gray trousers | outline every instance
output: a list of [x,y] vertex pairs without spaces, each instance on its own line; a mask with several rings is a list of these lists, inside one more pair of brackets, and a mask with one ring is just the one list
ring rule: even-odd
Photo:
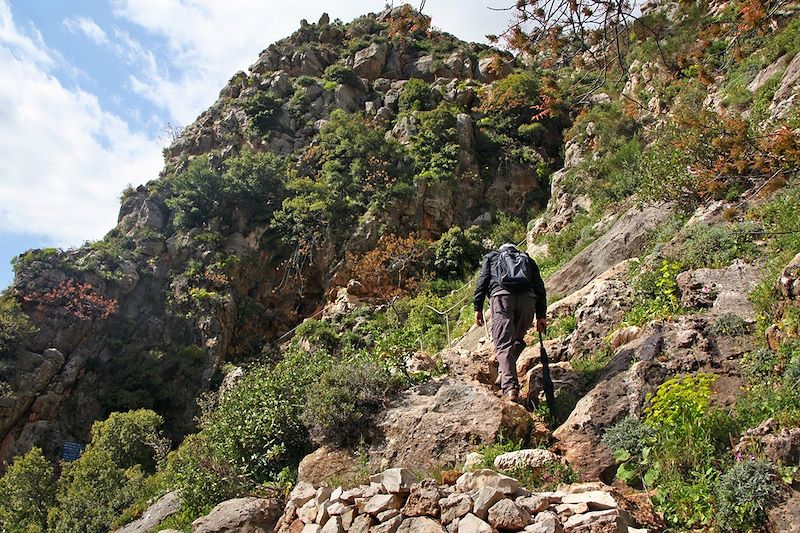
[[520,386],[517,375],[516,364],[518,358],[525,347],[524,336],[534,321],[536,298],[529,293],[515,294],[502,292],[491,296],[490,305],[492,320],[492,337],[499,366],[501,389],[504,394],[513,390],[519,390]]

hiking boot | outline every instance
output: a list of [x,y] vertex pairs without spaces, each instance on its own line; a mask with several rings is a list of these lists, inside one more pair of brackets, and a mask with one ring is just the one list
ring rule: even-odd
[[503,398],[509,400],[513,402],[518,402],[519,400],[519,392],[516,390],[511,390],[503,395]]

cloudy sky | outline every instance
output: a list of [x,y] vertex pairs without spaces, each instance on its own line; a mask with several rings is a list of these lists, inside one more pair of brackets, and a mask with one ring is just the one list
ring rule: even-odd
[[[0,290],[11,282],[10,259],[28,248],[51,246],[69,248],[101,237],[116,224],[119,194],[127,184],[138,185],[156,177],[161,167],[165,124],[186,125],[213,102],[222,86],[236,71],[246,69],[269,44],[295,31],[302,17],[314,22],[324,11],[347,22],[364,13],[382,11],[386,1],[353,1],[191,0],[0,0],[0,235]],[[424,9],[435,25],[465,40],[482,41],[487,33],[499,33],[507,25],[508,14],[487,9],[509,5],[507,0],[428,0]]]

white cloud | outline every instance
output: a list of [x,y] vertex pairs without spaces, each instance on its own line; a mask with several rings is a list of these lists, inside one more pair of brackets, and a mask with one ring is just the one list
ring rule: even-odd
[[4,75],[0,79],[0,100],[4,101],[0,113],[0,232],[47,235],[56,245],[69,246],[100,237],[115,225],[118,208],[118,195],[127,183],[137,184],[156,177],[162,162],[158,144],[132,131],[123,120],[103,109],[95,96],[79,89],[68,89],[48,69],[58,63],[36,35],[26,35],[15,26],[6,0],[0,0],[0,66]]
[[[386,2],[382,0],[355,0],[332,2],[325,0],[307,0],[302,2],[234,0],[113,0],[112,4],[115,15],[141,26],[166,41],[167,51],[159,55],[163,64],[131,74],[131,87],[166,112],[179,124],[186,125],[215,100],[220,89],[236,71],[245,69],[256,60],[261,50],[297,29],[302,18],[315,22],[324,11],[332,17],[348,21],[365,13],[383,11]],[[488,11],[487,3],[504,5],[502,0],[428,0],[424,13],[433,16],[433,24],[464,39],[482,41],[486,33],[501,33],[505,28],[510,14]]]
[[92,41],[99,45],[103,45],[108,44],[108,37],[105,31],[97,25],[97,24],[91,17],[76,16],[63,21],[64,26],[72,33],[82,33]]

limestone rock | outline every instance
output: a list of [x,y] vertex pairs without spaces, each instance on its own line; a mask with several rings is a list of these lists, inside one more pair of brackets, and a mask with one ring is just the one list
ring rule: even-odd
[[488,513],[488,510],[496,503],[504,499],[504,496],[502,492],[495,488],[490,486],[484,486],[477,490],[473,497],[474,499],[473,507],[472,511],[474,515],[480,518],[485,519]]
[[525,509],[508,499],[505,499],[498,502],[489,509],[488,514],[488,518],[489,524],[498,529],[519,531],[529,524],[531,518],[529,513]]
[[770,113],[770,119],[773,121],[787,116],[793,106],[796,102],[797,92],[797,87],[800,82],[800,52],[791,61],[786,69],[779,85],[775,92],[769,109]]
[[568,494],[562,498],[562,503],[566,504],[585,503],[591,511],[596,511],[601,510],[616,509],[618,506],[616,501],[610,493],[603,491],[597,490],[578,493]]
[[[582,472],[586,479],[599,479],[610,482],[614,475],[615,463],[610,451],[599,441],[606,429],[628,415],[641,416],[648,393],[654,392],[659,385],[671,377],[682,373],[711,372],[719,376],[715,386],[718,402],[733,402],[741,382],[738,376],[738,358],[752,348],[754,342],[741,337],[716,339],[713,345],[703,332],[705,318],[686,318],[673,323],[651,325],[645,328],[639,338],[618,350],[601,374],[595,387],[579,401],[567,420],[552,433],[558,443],[555,451],[561,453],[567,461]],[[696,337],[691,346],[680,347],[679,331],[693,329]],[[660,357],[666,353],[670,354],[668,358]]]
[[529,496],[519,497],[516,500],[516,504],[525,509],[530,515],[535,515],[547,509],[550,505],[550,499],[545,496],[534,494]]
[[561,461],[559,456],[545,449],[524,449],[517,451],[504,453],[496,457],[494,463],[495,468],[502,470],[509,470],[521,467],[526,469],[537,470],[550,463]]
[[496,533],[491,526],[473,514],[469,514],[460,519],[458,526],[457,533]]
[[749,299],[749,294],[761,280],[761,270],[757,267],[737,260],[731,265],[723,269],[710,269],[704,268],[680,273],[676,279],[681,295],[681,301],[686,307],[707,308],[709,316],[719,316],[726,313],[734,313],[747,320],[755,320],[755,314],[752,304]]
[[460,476],[456,483],[457,490],[468,491],[480,489],[484,487],[490,487],[498,490],[505,495],[513,495],[519,490],[520,486],[519,482],[515,479],[498,473],[492,470],[485,469],[467,473]]
[[775,76],[783,72],[787,66],[789,61],[788,55],[783,55],[759,72],[752,81],[748,84],[747,88],[750,92],[755,93],[770,80]]
[[398,494],[378,494],[369,499],[364,506],[364,512],[369,514],[376,515],[384,511],[391,509],[400,509],[403,504],[403,498]]
[[473,501],[469,495],[456,493],[448,496],[440,500],[439,504],[441,511],[441,521],[444,525],[448,525],[455,520],[464,516],[471,512],[473,505]]
[[800,492],[792,489],[783,494],[781,500],[767,511],[768,523],[768,528],[771,533],[800,533]]
[[333,477],[345,478],[355,473],[358,468],[355,458],[350,453],[345,450],[335,449],[324,446],[303,458],[298,468],[298,482],[306,482],[314,485],[318,485]]
[[438,517],[440,512],[439,500],[443,497],[441,493],[433,480],[428,480],[412,488],[403,510],[404,515],[410,517],[423,516]]
[[564,524],[564,528],[567,532],[592,530],[597,527],[604,527],[615,526],[620,533],[627,533],[627,527],[616,509],[611,510],[595,511],[583,514],[576,514],[568,518]]
[[320,533],[344,533],[345,531],[342,521],[341,516],[334,516],[325,522],[325,524],[320,531]]
[[377,79],[381,74],[386,63],[386,59],[389,48],[386,43],[371,43],[367,48],[357,51],[353,63],[353,69],[360,78],[366,78],[370,81]]
[[644,209],[632,208],[625,212],[607,232],[583,250],[548,279],[548,292],[554,294],[567,294],[584,286],[595,277],[623,260],[637,256],[648,242],[648,232],[668,217],[670,212],[669,207],[649,207]]
[[116,533],[147,533],[156,530],[159,524],[168,517],[176,513],[180,510],[180,500],[177,493],[173,491],[168,493],[159,499],[144,512],[140,518],[124,526],[116,531]]
[[484,457],[481,453],[475,452],[470,452],[467,456],[462,468],[462,472],[469,472],[475,470],[483,463]]
[[371,516],[366,514],[356,516],[354,520],[347,533],[369,533],[371,526],[376,522]]
[[560,520],[556,514],[550,511],[545,511],[536,515],[532,524],[525,527],[524,531],[532,533],[561,533],[564,531]]
[[213,508],[209,514],[196,520],[192,524],[192,533],[223,533],[234,531],[245,533],[258,533],[262,531],[272,531],[281,514],[276,500],[250,497],[225,501]]
[[404,468],[391,468],[370,477],[370,482],[381,484],[386,492],[390,494],[401,493],[407,493],[411,491],[412,486],[417,479],[411,470]]
[[427,517],[414,517],[412,518],[406,518],[401,524],[396,533],[438,533],[446,531],[437,521]]

